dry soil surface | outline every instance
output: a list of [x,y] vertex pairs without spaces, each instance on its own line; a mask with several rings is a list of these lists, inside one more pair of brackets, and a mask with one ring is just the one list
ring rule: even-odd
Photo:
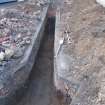
[[50,32],[49,34],[49,30],[51,30],[50,26],[48,25],[46,28],[48,29],[45,31],[44,38],[41,45],[38,55],[37,59],[30,76],[29,81],[29,85],[26,93],[25,94],[25,95],[21,101],[18,105],[59,105],[57,100],[56,98],[55,89],[53,83],[53,75],[54,71],[53,64],[53,57],[54,37]]

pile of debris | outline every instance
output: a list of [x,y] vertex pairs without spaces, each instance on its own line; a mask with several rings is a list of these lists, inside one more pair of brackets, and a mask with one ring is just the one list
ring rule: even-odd
[[12,59],[17,59],[24,55],[24,53],[29,45],[31,45],[32,39],[33,37],[38,24],[41,22],[41,14],[43,7],[49,2],[46,0],[34,0],[30,1],[32,0],[29,1],[22,4],[18,4],[14,6],[12,6],[5,8],[0,8],[0,40],[0,64],[2,65],[4,61],[5,63]]

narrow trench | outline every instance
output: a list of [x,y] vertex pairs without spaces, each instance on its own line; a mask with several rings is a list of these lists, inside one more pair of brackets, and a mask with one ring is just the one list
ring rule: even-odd
[[32,71],[30,75],[28,83],[27,90],[24,96],[21,100],[21,102],[17,105],[58,105],[58,103],[55,95],[55,91],[53,83],[53,72],[54,74],[53,61],[54,59],[53,58],[54,40],[55,24],[55,17],[51,18],[48,18],[47,24],[46,25],[44,34],[43,38],[38,54],[36,61],[36,62],[33,67]]

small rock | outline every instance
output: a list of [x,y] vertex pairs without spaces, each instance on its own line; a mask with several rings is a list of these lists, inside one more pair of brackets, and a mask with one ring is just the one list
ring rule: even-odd
[[14,54],[13,57],[14,58],[16,59],[22,56],[23,55],[23,51],[20,49],[16,49]]
[[25,0],[23,0],[18,0],[18,2],[21,2]]
[[59,42],[60,46],[62,43],[63,45],[64,39],[61,39]]
[[31,41],[30,37],[26,37],[22,39],[25,41],[25,44],[30,44],[31,42]]
[[22,37],[21,36],[23,35],[19,34],[17,36],[18,39]]
[[25,42],[26,44],[30,44],[31,42],[30,38],[29,40],[28,38]]
[[5,56],[5,53],[4,52],[0,52],[0,61],[3,61]]

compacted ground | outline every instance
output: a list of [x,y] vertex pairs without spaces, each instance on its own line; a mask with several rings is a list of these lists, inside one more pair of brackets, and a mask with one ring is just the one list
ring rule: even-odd
[[[1,90],[0,95],[1,102],[3,101],[1,98],[5,98],[8,94],[8,98],[11,94],[14,94],[15,90],[16,90],[21,87],[22,83],[23,84],[31,70],[31,68],[34,62],[34,56],[36,55],[37,49],[38,49],[41,37],[41,33],[40,35],[37,35],[40,29],[39,29],[43,23],[44,19],[46,15],[48,4],[43,1],[43,0],[40,1],[34,0],[30,1],[29,1],[17,4],[16,3],[12,5],[12,4],[5,5],[0,6],[0,82],[0,88]],[[25,66],[24,67],[24,68],[21,67]],[[44,12],[45,10],[45,14]],[[37,42],[36,40],[37,38]]]

